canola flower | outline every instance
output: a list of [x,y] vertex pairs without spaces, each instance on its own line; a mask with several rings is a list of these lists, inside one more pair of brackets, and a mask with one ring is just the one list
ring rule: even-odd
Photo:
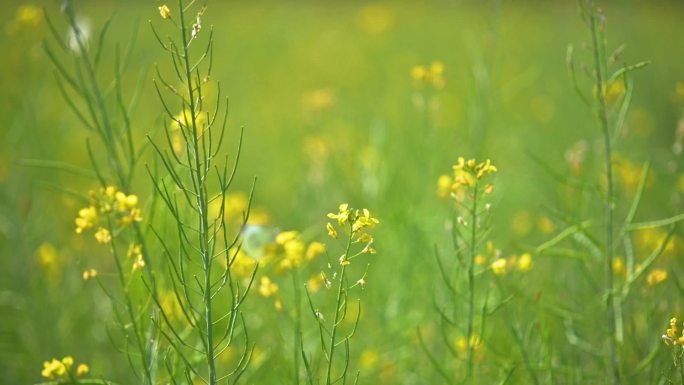
[[[483,162],[479,163],[474,159],[470,159],[466,161],[464,157],[459,157],[457,163],[453,167],[453,174],[449,175],[445,174],[439,177],[437,183],[437,195],[441,198],[446,198],[450,196],[458,201],[462,201],[465,197],[465,193],[468,188],[473,188],[480,185],[479,182],[499,170],[492,164],[490,158]],[[482,191],[488,195],[492,193],[494,189],[494,185],[490,183],[484,185]]]
[[166,4],[163,5],[158,7],[158,8],[160,15],[164,20],[172,18],[171,17],[171,12],[169,8]]
[[[359,243],[365,245],[361,251],[353,256],[349,256],[345,253],[339,259],[341,266],[348,266],[353,258],[361,254],[375,254],[376,250],[371,246],[375,239],[364,229],[371,229],[381,222],[373,217],[368,209],[356,209],[350,208],[348,203],[343,203],[339,205],[337,213],[331,213],[327,214],[327,218],[336,220],[338,226],[350,232],[349,235],[353,243]],[[338,236],[338,232],[333,223],[327,222],[326,227],[329,236],[335,240]]]
[[97,228],[94,236],[98,243],[103,244],[107,244],[111,242],[113,238],[112,229],[109,228],[110,221],[120,229],[128,226],[136,222],[142,221],[141,209],[139,207],[139,198],[135,195],[118,191],[116,187],[112,186],[107,186],[97,190],[92,190],[88,193],[89,199],[89,206],[79,209],[75,222],[75,233],[81,234],[89,230]]
[[87,374],[90,370],[87,364],[82,363],[77,366],[75,372],[71,372],[74,365],[74,360],[72,356],[67,356],[60,360],[54,358],[50,361],[45,361],[41,373],[42,376],[50,380],[67,380]]
[[666,345],[684,346],[684,330],[682,331],[682,335],[678,336],[679,331],[677,327],[677,318],[672,317],[669,322],[670,327],[667,329],[665,334],[661,337],[663,341]]

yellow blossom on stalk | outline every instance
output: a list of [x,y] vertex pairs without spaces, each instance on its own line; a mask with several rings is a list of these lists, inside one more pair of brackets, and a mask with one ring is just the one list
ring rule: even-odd
[[96,278],[98,274],[97,270],[90,268],[92,269],[85,270],[82,275],[84,281],[86,281],[92,278]]
[[523,253],[517,260],[516,266],[519,271],[524,272],[530,271],[532,268],[533,263],[531,254],[527,253]]
[[647,283],[649,287],[651,287],[664,281],[667,279],[668,275],[667,271],[663,269],[659,268],[655,268],[650,271],[647,277]]
[[270,280],[270,278],[266,276],[262,276],[260,282],[258,290],[259,294],[267,298],[278,293],[279,289],[278,285]]
[[112,238],[111,234],[109,230],[104,228],[99,228],[97,232],[96,232],[94,236],[98,243],[103,244],[107,244],[111,242]]
[[681,336],[678,337],[677,318],[674,317],[669,320],[670,327],[666,330],[666,334],[662,335],[663,340],[667,345],[672,344],[679,346],[684,346],[684,330]]
[[166,4],[162,5],[163,6],[158,7],[159,12],[162,19],[169,19],[171,16],[171,12],[169,8]]
[[349,218],[350,214],[349,205],[346,203],[342,203],[339,207],[339,211],[337,214],[333,213],[329,213],[327,216],[328,218],[337,220],[339,225],[343,225],[346,223]]
[[348,259],[346,254],[343,254],[339,259],[340,265],[344,267],[350,265],[350,261]]
[[338,236],[337,232],[331,223],[327,223],[326,225],[326,229],[329,236],[334,239],[337,239]]
[[502,275],[506,273],[507,262],[506,259],[502,258],[497,258],[491,265],[492,272],[496,275]]

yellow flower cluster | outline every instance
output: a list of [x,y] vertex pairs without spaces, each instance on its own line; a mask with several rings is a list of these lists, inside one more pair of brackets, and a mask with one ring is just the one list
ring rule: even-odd
[[514,269],[523,272],[527,272],[531,270],[533,265],[533,261],[532,257],[530,253],[525,253],[519,256],[514,255],[508,258],[497,258],[490,266],[492,272],[496,275],[504,275],[505,273]]
[[[349,234],[354,243],[366,244],[360,253],[366,253],[375,254],[376,250],[371,246],[374,241],[373,237],[364,229],[373,229],[379,222],[379,220],[371,216],[369,209],[351,209],[347,203],[344,203],[339,206],[337,213],[329,213],[326,217],[336,220],[339,227],[344,228],[348,226]],[[336,240],[338,236],[337,228],[331,223],[327,223],[326,228],[329,236]],[[344,255],[340,258],[340,264],[345,266],[350,264],[348,256]]]
[[411,71],[411,76],[419,87],[431,86],[435,89],[439,89],[443,88],[445,84],[445,80],[443,76],[444,70],[444,64],[440,61],[433,61],[430,66],[424,66],[422,65],[414,66]]
[[95,239],[102,244],[106,244],[110,243],[112,239],[112,235],[109,229],[102,226],[107,226],[108,221],[105,219],[114,219],[117,226],[124,227],[142,220],[141,211],[138,205],[138,196],[131,194],[127,194],[118,190],[113,186],[109,186],[96,191],[92,190],[88,193],[90,202],[88,206],[79,210],[75,222],[76,227],[75,232],[80,234],[97,226],[97,230],[94,235]]
[[[443,175],[438,178],[437,187],[438,196],[442,198],[446,198],[450,196],[461,199],[463,195],[463,187],[471,188],[476,186],[478,182],[493,173],[497,172],[497,167],[493,165],[489,159],[484,162],[479,163],[474,159],[470,159],[466,161],[463,157],[459,157],[457,164],[453,166],[453,175]],[[486,194],[490,194],[493,192],[494,184],[485,184],[483,191]]]
[[275,253],[282,256],[278,263],[278,269],[282,271],[300,266],[305,261],[311,261],[321,254],[325,252],[326,248],[324,244],[316,241],[312,242],[307,246],[297,231],[285,231],[276,235],[275,242],[276,246]]
[[[43,370],[41,371],[41,375],[51,380],[58,379],[68,379],[74,375],[72,371],[74,360],[72,356],[66,356],[61,360],[53,359],[50,361],[45,361],[43,365]],[[75,376],[81,376],[87,374],[89,371],[89,367],[85,364],[81,363],[76,367]]]
[[279,286],[274,282],[267,276],[262,276],[260,282],[258,289],[259,294],[265,298],[274,297],[275,299],[274,307],[279,311],[283,308],[282,302],[279,296]]
[[666,330],[666,334],[662,335],[663,341],[668,345],[672,344],[679,346],[684,346],[684,331],[682,331],[682,335],[678,337],[677,319],[674,317],[670,319],[670,327]]

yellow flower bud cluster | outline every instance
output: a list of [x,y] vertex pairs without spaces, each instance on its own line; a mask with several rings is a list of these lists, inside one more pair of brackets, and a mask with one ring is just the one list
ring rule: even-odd
[[483,162],[479,163],[474,159],[470,159],[466,161],[463,157],[459,157],[457,164],[453,166],[453,175],[442,175],[438,178],[437,185],[437,193],[440,198],[446,198],[450,196],[462,201],[464,194],[464,188],[472,188],[476,186],[482,186],[482,192],[486,194],[491,194],[495,186],[490,183],[482,185],[479,182],[491,174],[497,172],[497,167],[493,165],[489,159]]
[[677,318],[671,318],[669,323],[670,327],[666,330],[666,334],[662,335],[663,341],[668,345],[684,346],[684,332],[683,330],[681,336],[678,336],[679,331],[677,327]]
[[411,71],[411,76],[419,88],[430,86],[435,89],[439,89],[443,88],[445,84],[445,80],[443,76],[444,70],[444,64],[440,61],[434,61],[428,66],[418,65],[413,67]]
[[[347,203],[343,203],[338,208],[338,213],[329,213],[326,217],[336,220],[338,226],[345,229],[348,228],[349,234],[354,243],[365,244],[360,253],[376,254],[376,250],[371,246],[375,239],[365,230],[374,228],[379,224],[379,220],[373,217],[368,209],[351,209]],[[338,229],[331,223],[327,223],[326,228],[328,235],[334,239],[338,238]],[[340,258],[340,264],[345,266],[350,264],[348,256],[344,255]]]
[[66,356],[61,360],[53,359],[50,361],[45,361],[41,373],[42,376],[51,380],[67,380],[74,376],[83,376],[89,372],[89,367],[85,364],[82,363],[77,366],[75,372],[71,372],[74,365],[74,359],[70,356]]
[[113,186],[107,186],[96,191],[92,189],[89,193],[89,205],[79,210],[75,222],[76,227],[75,230],[79,235],[85,231],[98,227],[94,235],[98,243],[107,244],[111,242],[112,236],[110,229],[107,228],[109,222],[108,219],[114,219],[113,223],[122,228],[130,225],[135,222],[140,222],[142,219],[141,211],[138,205],[139,201],[137,196],[119,191]]

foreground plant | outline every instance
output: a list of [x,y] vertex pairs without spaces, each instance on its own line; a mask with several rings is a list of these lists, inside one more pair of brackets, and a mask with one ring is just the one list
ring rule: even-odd
[[[301,355],[306,372],[307,384],[319,383],[329,385],[339,383],[345,383],[349,376],[350,352],[350,342],[356,331],[361,314],[361,302],[357,299],[356,316],[351,326],[344,325],[347,318],[351,291],[355,288],[363,289],[366,285],[367,263],[364,267],[363,273],[355,280],[350,278],[352,266],[357,266],[357,259],[368,254],[375,254],[376,250],[372,246],[375,238],[368,232],[379,224],[379,220],[372,216],[368,209],[356,209],[343,202],[336,213],[329,213],[327,217],[335,221],[326,225],[327,234],[333,239],[340,241],[343,251],[339,258],[328,261],[328,268],[320,274],[326,288],[333,288],[331,303],[315,303],[311,292],[314,288],[310,282],[305,288],[308,302],[313,317],[316,323],[320,340],[320,354],[324,359],[321,375],[304,348],[304,342],[300,340]],[[358,380],[358,371],[353,379],[355,384]],[[354,269],[354,274],[358,274],[359,269]],[[338,352],[342,347],[344,352]]]
[[[155,189],[172,220],[172,227],[156,226],[153,230],[163,250],[168,270],[165,281],[172,294],[164,304],[160,296],[151,291],[160,316],[154,319],[165,342],[162,359],[169,381],[201,382],[210,385],[225,381],[237,383],[248,367],[253,350],[241,312],[256,273],[256,265],[246,283],[236,280],[232,267],[236,260],[240,229],[231,234],[226,226],[229,221],[240,222],[243,228],[249,215],[249,205],[238,220],[226,216],[226,198],[237,168],[241,145],[241,136],[238,142],[235,158],[231,165],[227,155],[220,155],[227,124],[227,104],[221,109],[220,85],[216,85],[216,95],[210,95],[206,89],[211,77],[213,50],[212,31],[202,32],[205,6],[193,8],[194,2],[187,4],[179,0],[176,7],[161,5],[158,10],[165,27],[177,36],[163,38],[151,22],[152,29],[159,43],[169,56],[174,69],[173,80],[168,79],[158,70],[154,84],[167,117],[162,142],[149,138],[167,176],[161,176],[148,167]],[[231,370],[222,369],[216,361],[233,346],[238,329],[244,344]],[[171,308],[180,308],[176,318],[169,309],[169,301]],[[212,213],[213,202],[218,202],[218,212]],[[194,48],[201,42],[203,46],[197,53]],[[215,97],[214,106],[207,102]]]

